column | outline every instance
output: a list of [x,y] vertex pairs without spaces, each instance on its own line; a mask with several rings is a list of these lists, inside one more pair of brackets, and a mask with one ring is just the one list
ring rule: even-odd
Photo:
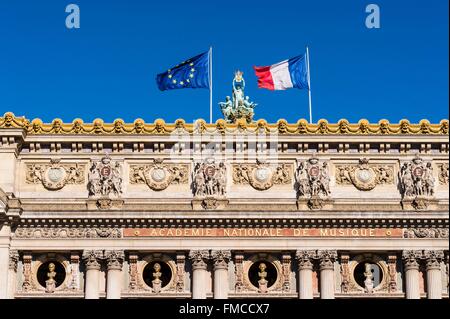
[[1,225],[0,223],[0,299],[6,299],[8,296],[8,285],[9,255],[9,251],[10,239],[11,229],[9,225],[5,224]]
[[427,293],[428,299],[442,299],[442,284],[441,263],[444,257],[443,251],[435,250],[429,250],[424,252],[424,256],[426,261],[427,283]]
[[299,287],[299,299],[313,299],[313,283],[312,281],[313,259],[315,256],[315,251],[308,250],[296,251],[296,257],[298,264],[299,273],[298,277],[299,277],[298,281]]
[[321,299],[334,299],[335,287],[334,264],[336,260],[337,256],[337,251],[323,250],[318,252],[318,257],[320,261],[320,295]]
[[207,250],[194,250],[189,252],[189,257],[192,262],[192,268],[193,272],[192,277],[192,299],[206,299],[206,285],[207,265],[207,261],[209,258],[209,254]]
[[99,299],[99,280],[101,264],[100,264],[104,256],[102,251],[98,250],[91,250],[87,251],[84,251],[82,258],[85,263],[86,270],[85,281],[85,299]]
[[406,292],[406,299],[420,299],[419,278],[419,260],[422,256],[422,251],[407,250],[409,251],[404,251],[402,257],[404,265],[405,272]]
[[229,290],[228,271],[228,264],[231,257],[231,252],[228,250],[220,250],[216,251],[213,251],[211,255],[214,262],[214,289],[213,291],[214,299],[227,299]]
[[10,250],[9,257],[9,261],[8,282],[8,293],[7,298],[10,299],[14,299],[14,297],[16,290],[17,269],[17,265],[19,260],[19,254],[17,250]]
[[106,299],[120,299],[122,290],[123,279],[122,272],[124,256],[124,250],[112,250],[105,252],[105,256],[107,264],[107,284]]

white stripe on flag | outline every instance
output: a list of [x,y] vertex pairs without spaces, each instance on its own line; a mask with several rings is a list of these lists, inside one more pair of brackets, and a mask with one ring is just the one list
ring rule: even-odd
[[289,70],[289,65],[288,60],[286,60],[271,66],[270,71],[271,72],[275,90],[283,90],[291,88],[293,88],[293,84],[291,78]]

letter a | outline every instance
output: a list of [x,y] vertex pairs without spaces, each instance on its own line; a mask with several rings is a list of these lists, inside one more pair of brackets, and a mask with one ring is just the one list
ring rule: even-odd
[[70,13],[66,18],[65,24],[68,29],[79,29],[80,27],[80,10],[78,5],[74,4],[70,4],[66,7],[65,11],[66,13]]
[[370,13],[366,18],[366,19],[365,23],[367,28],[371,29],[372,28],[380,28],[380,9],[378,5],[374,4],[368,4],[366,8],[366,13]]

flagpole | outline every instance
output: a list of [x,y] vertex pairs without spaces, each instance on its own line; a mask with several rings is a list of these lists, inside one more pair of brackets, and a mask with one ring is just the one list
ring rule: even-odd
[[307,67],[308,79],[307,77],[308,82],[308,86],[309,104],[309,111],[310,123],[312,123],[312,110],[311,93],[310,76],[310,66],[309,53],[309,49],[307,45],[306,49]]
[[210,124],[214,123],[213,122],[213,116],[212,97],[213,88],[212,75],[212,47],[211,45],[209,55],[210,53],[209,62],[209,75],[210,93]]

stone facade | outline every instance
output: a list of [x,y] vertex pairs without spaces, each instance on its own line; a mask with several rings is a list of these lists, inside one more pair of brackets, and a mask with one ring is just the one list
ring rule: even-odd
[[449,243],[448,120],[433,125],[424,120],[414,125],[405,120],[393,125],[384,120],[373,125],[363,119],[354,125],[343,119],[334,125],[322,120],[313,125],[301,120],[294,124],[238,121],[233,125],[221,120],[211,125],[201,120],[191,124],[179,120],[170,125],[159,119],[150,125],[140,120],[128,124],[120,120],[108,124],[98,119],[92,123],[55,121],[47,124],[37,119],[30,121],[7,112],[0,121],[0,298],[196,298],[346,298],[448,298]]

